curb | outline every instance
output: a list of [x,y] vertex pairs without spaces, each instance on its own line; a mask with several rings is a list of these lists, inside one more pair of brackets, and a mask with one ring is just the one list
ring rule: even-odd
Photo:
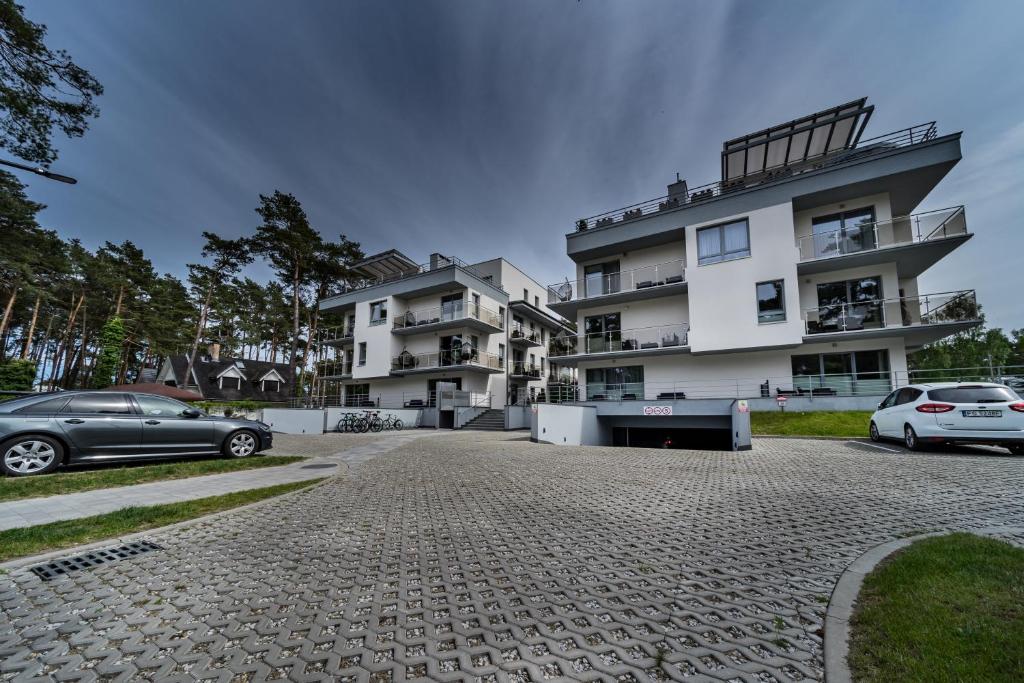
[[868,438],[866,436],[862,437],[823,436],[789,435],[784,435],[752,434],[752,440],[765,439],[786,439],[832,441],[848,441]]
[[852,675],[847,662],[849,651],[850,621],[864,579],[881,562],[896,552],[919,540],[961,532],[985,536],[992,536],[1001,532],[1020,533],[1024,528],[1010,525],[977,529],[956,529],[924,533],[883,543],[870,548],[851,563],[841,575],[834,588],[827,607],[824,626],[823,650],[825,682],[830,683],[853,683]]
[[37,555],[17,558],[0,563],[0,570],[11,571],[59,557],[114,545],[119,545],[139,539],[152,534],[163,533],[221,517],[233,513],[288,498],[325,485],[331,477],[340,473],[335,472],[333,475],[329,474],[305,487],[250,503],[164,526],[152,528],[122,536],[108,538],[87,544],[62,548]]

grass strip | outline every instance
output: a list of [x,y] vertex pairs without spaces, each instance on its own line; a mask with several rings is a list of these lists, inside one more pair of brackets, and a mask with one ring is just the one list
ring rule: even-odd
[[77,546],[176,523],[247,504],[307,487],[324,479],[318,478],[303,481],[241,491],[215,496],[161,505],[128,507],[110,513],[28,527],[0,531],[0,562],[63,548]]
[[872,413],[868,411],[827,411],[805,412],[759,411],[750,413],[752,433],[756,435],[801,436],[822,436],[862,438],[868,436],[868,427]]
[[145,483],[293,464],[306,459],[298,456],[256,456],[247,458],[218,458],[171,461],[157,464],[99,468],[86,471],[60,470],[52,474],[24,477],[0,477],[0,502],[132,485]]
[[962,533],[919,540],[880,565],[865,579],[852,620],[849,662],[855,681],[987,681],[1024,681],[1024,550],[998,540]]

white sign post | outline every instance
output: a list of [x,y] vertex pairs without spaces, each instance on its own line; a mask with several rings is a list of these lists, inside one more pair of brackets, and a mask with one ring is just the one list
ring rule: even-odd
[[784,412],[787,401],[787,397],[783,395],[776,396],[777,403],[780,409],[780,411]]

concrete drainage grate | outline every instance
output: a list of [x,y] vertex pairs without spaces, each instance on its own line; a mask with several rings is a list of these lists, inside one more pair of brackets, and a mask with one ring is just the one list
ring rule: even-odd
[[78,570],[89,569],[100,565],[118,561],[156,550],[162,550],[162,547],[150,541],[138,541],[115,547],[105,548],[31,567],[31,571],[44,580],[50,580]]
[[330,463],[323,463],[321,464],[312,464],[301,466],[301,469],[318,469],[333,468],[337,465]]

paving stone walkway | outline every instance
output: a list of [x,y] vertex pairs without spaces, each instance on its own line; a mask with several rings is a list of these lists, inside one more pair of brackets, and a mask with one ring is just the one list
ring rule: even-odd
[[240,491],[302,481],[331,475],[348,465],[355,464],[395,448],[425,434],[412,431],[395,434],[361,435],[334,434],[314,439],[308,437],[296,438],[290,435],[278,435],[275,439],[278,445],[267,454],[309,455],[309,460],[289,465],[178,479],[0,503],[0,530],[29,526],[108,513],[130,506],[156,505],[190,500]]
[[775,439],[758,441],[751,452],[735,453],[568,447],[530,444],[517,436],[476,432],[413,440],[313,489],[172,530],[146,535],[165,549],[44,583],[25,568],[14,568],[0,585],[0,680],[309,681],[537,681],[549,679],[620,681],[710,680],[771,682],[822,678],[822,627],[827,599],[841,571],[866,549],[886,540],[930,530],[1024,525],[1024,458],[891,453],[836,442]]

